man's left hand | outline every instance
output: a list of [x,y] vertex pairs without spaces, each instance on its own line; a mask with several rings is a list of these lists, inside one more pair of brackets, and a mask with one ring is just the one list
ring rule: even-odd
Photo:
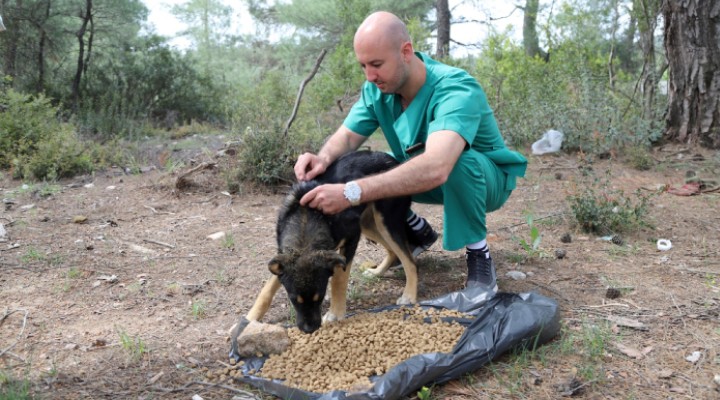
[[344,184],[324,184],[313,189],[304,195],[300,200],[301,205],[317,209],[325,214],[332,215],[339,213],[351,206],[350,202],[344,197]]

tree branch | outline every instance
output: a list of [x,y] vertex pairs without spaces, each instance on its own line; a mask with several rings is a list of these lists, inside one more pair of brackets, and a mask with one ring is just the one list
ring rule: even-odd
[[317,59],[314,67],[309,76],[304,79],[300,86],[294,106],[291,115],[289,119],[286,123],[284,131],[284,136],[287,137],[290,127],[296,116],[303,93],[306,85],[309,81],[313,79],[319,68],[328,50],[323,49]]

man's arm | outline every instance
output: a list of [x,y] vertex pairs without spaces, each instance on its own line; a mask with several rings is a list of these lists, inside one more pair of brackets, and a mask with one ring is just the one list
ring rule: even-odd
[[[395,168],[380,174],[363,178],[356,181],[362,190],[361,202],[368,202],[383,198],[420,193],[433,189],[445,183],[467,143],[458,133],[451,131],[438,131],[429,135],[424,153],[415,157]],[[301,204],[322,210],[325,214],[334,214],[342,211],[350,206],[349,201],[343,196],[344,184],[326,184],[315,188],[309,192],[300,200]]]
[[342,124],[335,133],[331,135],[321,149],[317,154],[309,153],[302,154],[298,159],[294,167],[295,174],[298,181],[305,181],[310,180],[323,173],[327,168],[331,164],[338,158],[345,153],[358,149],[367,138],[352,131]]
[[384,198],[421,193],[435,188],[445,183],[467,143],[460,135],[452,131],[438,131],[429,135],[424,152],[395,168],[384,173],[373,176],[363,178],[357,181],[362,190],[362,203]]

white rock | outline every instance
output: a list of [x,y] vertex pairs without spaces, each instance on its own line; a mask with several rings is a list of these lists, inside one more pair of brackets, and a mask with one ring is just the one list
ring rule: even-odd
[[514,280],[522,280],[526,279],[527,275],[524,273],[520,271],[508,271],[505,275],[505,276]]
[[94,187],[94,183],[89,183],[85,185],[84,184],[84,188],[85,188],[89,189]]
[[212,240],[217,240],[225,237],[226,235],[227,234],[223,231],[219,232],[217,232],[207,236],[207,238],[211,239]]
[[7,238],[7,232],[3,225],[4,224],[0,224],[0,241],[5,241]]
[[685,358],[688,361],[694,364],[695,363],[696,363],[700,360],[702,353],[699,351],[694,351],[693,353]]
[[237,339],[238,347],[238,352],[242,358],[252,356],[259,352],[266,355],[273,354],[279,354],[286,350],[290,343],[290,340],[286,330],[280,326],[253,321],[250,322]]

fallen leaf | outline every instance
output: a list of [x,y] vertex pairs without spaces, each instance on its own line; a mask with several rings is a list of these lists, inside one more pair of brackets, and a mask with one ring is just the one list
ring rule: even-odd
[[671,369],[667,368],[658,372],[657,377],[660,379],[667,379],[671,378],[674,374],[674,371]]
[[638,350],[634,348],[624,345],[620,343],[615,344],[619,351],[628,356],[632,358],[638,359],[642,358],[653,350],[653,347],[651,346],[646,347],[641,350]]
[[152,385],[156,383],[164,374],[163,370],[148,380],[148,384]]
[[79,224],[83,224],[87,222],[88,218],[87,216],[81,215],[77,215],[73,217],[73,223]]

